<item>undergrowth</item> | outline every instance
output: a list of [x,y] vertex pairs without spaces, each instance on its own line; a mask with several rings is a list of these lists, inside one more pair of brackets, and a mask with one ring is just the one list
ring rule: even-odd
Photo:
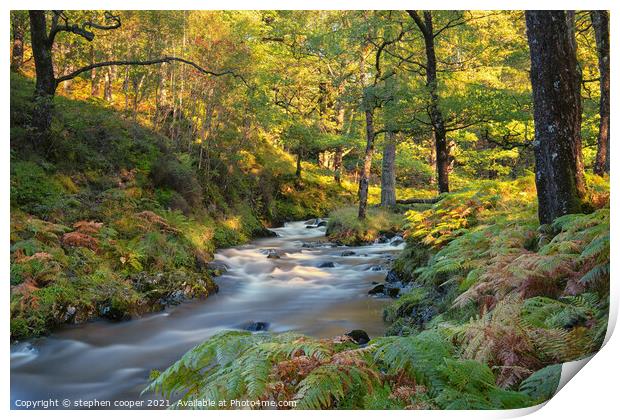
[[[606,335],[609,310],[609,223],[608,190],[601,179],[590,177],[592,213],[561,216],[549,225],[537,226],[534,182],[530,176],[509,182],[481,182],[445,196],[436,204],[411,210],[406,214],[405,234],[407,245],[394,267],[411,288],[385,310],[385,318],[390,324],[387,336],[373,339],[367,346],[359,347],[345,336],[320,340],[289,333],[285,334],[224,332],[197,346],[164,372],[155,372],[147,389],[178,401],[176,408],[185,408],[184,402],[203,398],[216,400],[245,399],[267,401],[292,400],[302,409],[344,408],[369,409],[498,409],[527,407],[546,401],[554,395],[559,382],[562,363],[587,357],[599,349]],[[353,221],[354,213],[349,210],[332,214],[332,225],[343,219]]]

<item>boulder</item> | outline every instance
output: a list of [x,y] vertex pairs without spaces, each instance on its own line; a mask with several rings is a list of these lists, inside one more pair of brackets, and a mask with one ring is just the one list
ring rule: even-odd
[[345,257],[349,256],[353,256],[356,255],[355,252],[351,251],[345,251],[341,253],[341,256]]
[[322,220],[315,226],[320,227],[328,226],[327,225],[327,221],[323,220]]
[[370,338],[367,333],[363,330],[357,330],[357,329],[349,332],[345,334],[345,335],[349,337],[358,344],[361,345],[367,344],[370,340]]
[[318,268],[334,268],[335,266],[333,262],[324,262],[320,264],[319,264]]

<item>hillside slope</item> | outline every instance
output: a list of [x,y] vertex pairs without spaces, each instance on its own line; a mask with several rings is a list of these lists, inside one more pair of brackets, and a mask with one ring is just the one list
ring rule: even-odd
[[80,101],[57,96],[50,146],[44,151],[32,145],[29,119],[33,86],[32,81],[17,75],[11,75],[11,336],[17,338],[44,334],[61,324],[82,322],[97,317],[119,320],[195,297],[204,297],[217,291],[208,264],[216,248],[232,246],[269,233],[264,227],[290,220],[322,216],[335,207],[349,200],[352,194],[333,183],[328,175],[308,166],[302,183],[296,182],[294,162],[291,156],[257,137],[231,156],[214,156],[211,171],[199,170],[188,153],[174,152],[182,149],[168,138],[123,116],[96,100]]

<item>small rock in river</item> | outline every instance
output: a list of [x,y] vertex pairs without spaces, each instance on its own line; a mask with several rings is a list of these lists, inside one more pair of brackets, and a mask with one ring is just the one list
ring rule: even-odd
[[218,276],[219,276],[227,272],[229,268],[226,264],[222,262],[218,262],[214,261],[215,262],[210,262],[207,264],[207,268],[212,271],[213,275]]
[[404,242],[403,238],[400,236],[396,236],[390,241],[390,245],[394,246],[398,246]]
[[333,262],[323,262],[317,267],[320,268],[334,268],[335,266]]
[[385,281],[388,283],[397,283],[401,281],[399,276],[398,275],[394,270],[390,270],[387,275]]
[[400,288],[396,287],[387,287],[385,290],[386,295],[387,295],[392,298],[396,298],[398,296],[400,292]]
[[367,333],[363,330],[353,330],[345,334],[347,336],[354,340],[357,344],[362,345],[367,344],[370,340],[370,339]]
[[369,291],[368,292],[369,295],[372,295],[383,294],[385,290],[385,286],[382,284],[378,284]]
[[284,252],[274,249],[271,249],[267,250],[267,258],[273,259],[277,259],[281,258],[281,256],[285,254]]
[[355,252],[351,251],[345,251],[341,253],[341,256],[345,257],[348,256],[352,256],[356,255]]
[[266,322],[257,321],[253,321],[247,323],[242,326],[242,329],[253,332],[264,331],[268,330],[270,323]]

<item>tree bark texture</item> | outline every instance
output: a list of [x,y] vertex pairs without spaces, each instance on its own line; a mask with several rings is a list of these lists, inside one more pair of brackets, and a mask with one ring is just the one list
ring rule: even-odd
[[602,175],[609,172],[610,168],[609,142],[610,128],[610,50],[609,27],[609,11],[591,11],[591,18],[595,33],[600,77],[600,103],[599,107],[600,117],[597,152],[594,170],[596,174]]
[[582,199],[585,194],[583,171],[579,164],[581,160],[580,121],[580,99],[578,93],[578,81],[576,53],[565,11],[526,11],[527,32],[531,61],[531,79],[534,105],[535,139],[534,143],[536,180],[539,219],[541,224],[551,223],[555,218],[567,214],[580,212],[582,207]]
[[24,44],[24,37],[26,28],[26,20],[20,11],[15,11],[11,13],[11,20],[13,39],[11,59],[11,70],[16,72],[20,70],[23,64]]
[[31,28],[31,39],[36,75],[36,79],[33,116],[32,122],[38,133],[46,133],[50,127],[53,109],[53,98],[57,84],[54,75],[51,46],[47,33],[47,29],[45,11],[29,11],[29,15]]
[[381,183],[381,207],[390,207],[396,205],[396,180],[395,167],[396,147],[395,132],[388,132],[386,136],[383,152]]
[[448,143],[446,137],[446,131],[444,118],[439,105],[437,69],[437,61],[434,42],[435,36],[433,28],[433,19],[430,11],[423,11],[424,20],[423,21],[415,11],[408,11],[420,30],[424,39],[426,59],[426,84],[430,98],[429,103],[429,114],[433,131],[436,154],[436,167],[438,188],[439,194],[449,192],[449,175],[450,163]]

